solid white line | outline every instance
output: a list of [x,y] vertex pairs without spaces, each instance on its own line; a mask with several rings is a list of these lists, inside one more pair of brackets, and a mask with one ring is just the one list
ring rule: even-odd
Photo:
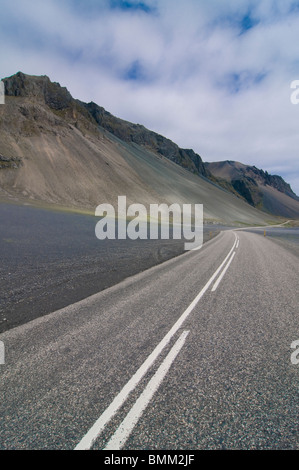
[[104,449],[105,450],[118,450],[122,448],[150,401],[162,382],[173,362],[183,346],[190,331],[184,331],[170,351],[144,390],[120,425],[113,435]]
[[106,425],[124,403],[128,396],[134,389],[153,364],[154,362],[186,319],[215,279],[236,246],[236,242],[237,238],[235,233],[235,241],[233,246],[224,260],[203,288],[177,321],[152,352],[111,403],[86,434],[81,440],[75,448],[75,450],[87,450],[91,448],[97,438],[101,433]]
[[233,252],[233,253],[230,259],[225,267],[217,280],[214,285],[211,291],[214,292],[217,288],[225,274],[234,257],[236,253],[237,252]]

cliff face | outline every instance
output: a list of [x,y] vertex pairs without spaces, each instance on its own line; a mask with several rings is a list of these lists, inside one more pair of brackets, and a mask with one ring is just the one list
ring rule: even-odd
[[99,125],[125,142],[133,142],[167,158],[190,171],[204,176],[208,176],[208,172],[202,161],[201,157],[192,150],[179,148],[175,143],[161,135],[147,129],[141,125],[128,122],[115,117],[108,112],[103,108],[92,102],[87,104],[82,103]]
[[5,87],[5,93],[7,96],[26,97],[43,101],[52,109],[60,110],[68,108],[73,100],[71,95],[65,87],[61,87],[59,83],[52,83],[47,76],[41,76],[39,77],[26,75],[19,71],[16,75],[4,79]]
[[220,184],[231,186],[230,190],[244,199],[251,205],[267,212],[288,217],[298,217],[299,199],[282,177],[278,175],[272,175],[265,171],[252,166],[233,161],[224,161],[220,162],[206,163],[207,168]]
[[292,189],[290,185],[286,182],[284,180],[281,176],[277,175],[272,175],[267,172],[257,168],[255,166],[249,167],[247,165],[246,170],[248,172],[252,172],[263,185],[267,185],[287,195],[296,200],[298,198]]

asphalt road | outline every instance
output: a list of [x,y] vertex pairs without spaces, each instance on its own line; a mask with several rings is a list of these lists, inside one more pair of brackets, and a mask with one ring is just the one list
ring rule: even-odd
[[0,366],[1,390],[1,426],[0,449],[182,449],[298,449],[299,399],[299,365],[291,362],[292,342],[299,340],[298,283],[299,268],[297,256],[269,237],[243,231],[226,231],[203,245],[201,250],[184,254],[127,279],[112,287],[72,305],[5,332],[0,337],[5,347],[5,364]]

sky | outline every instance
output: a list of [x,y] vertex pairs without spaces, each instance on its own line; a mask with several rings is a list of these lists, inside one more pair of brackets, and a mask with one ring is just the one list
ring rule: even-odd
[[167,137],[183,148],[191,148],[206,161],[236,160],[282,176],[299,196],[299,89],[290,87],[299,85],[299,0],[66,0],[0,0],[0,78],[8,77],[19,71],[32,75],[48,75],[50,79],[66,87],[74,98],[87,102],[93,101],[117,117],[140,124]]

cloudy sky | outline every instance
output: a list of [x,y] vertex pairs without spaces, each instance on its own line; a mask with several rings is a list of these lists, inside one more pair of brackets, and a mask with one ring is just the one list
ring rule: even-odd
[[273,174],[280,174],[291,184],[295,192],[299,195],[299,104],[291,103],[291,83],[299,78],[299,1],[289,0],[44,0],[0,0],[0,77],[4,78],[19,71],[34,75],[48,75],[51,80],[66,86],[73,96],[86,102],[94,101],[118,117],[143,125],[166,136],[184,148],[192,148],[201,155],[204,161],[235,160],[254,165]]

